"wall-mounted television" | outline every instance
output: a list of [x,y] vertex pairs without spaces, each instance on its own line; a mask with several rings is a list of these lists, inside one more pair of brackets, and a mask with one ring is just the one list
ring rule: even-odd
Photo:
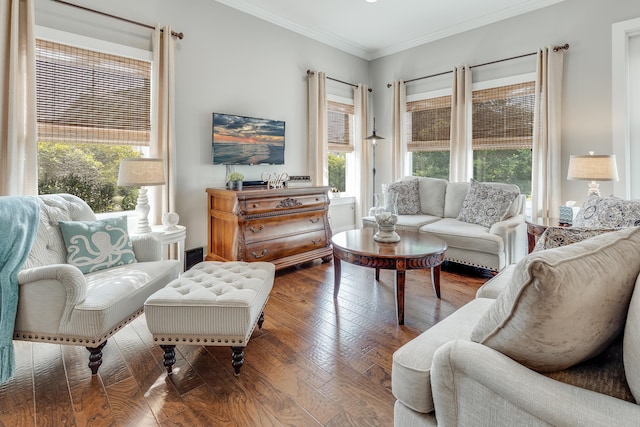
[[276,120],[256,118],[229,114],[213,113],[212,118],[212,163],[218,165],[256,165],[263,164],[284,165],[285,129],[285,122]]

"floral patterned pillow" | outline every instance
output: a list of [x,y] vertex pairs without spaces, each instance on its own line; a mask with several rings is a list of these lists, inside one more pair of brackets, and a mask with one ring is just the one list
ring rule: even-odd
[[594,228],[572,227],[548,227],[540,237],[537,242],[533,252],[560,247],[579,242],[583,240],[609,232],[618,230],[620,229],[608,228]]
[[126,216],[115,218],[110,218],[94,221],[60,221],[59,225],[67,251],[67,262],[77,267],[85,274],[119,265],[135,263],[136,259],[128,233]]
[[626,227],[640,226],[640,200],[626,200],[615,197],[602,197],[595,195],[590,195],[583,204],[577,215],[573,225],[577,227],[619,228]]
[[405,180],[390,184],[386,188],[389,193],[397,193],[398,197],[397,202],[398,215],[411,215],[420,214],[419,182],[418,179],[412,179],[410,180]]
[[512,204],[515,199],[519,194],[517,191],[510,190],[501,186],[478,182],[472,179],[457,219],[461,221],[481,225],[486,227],[490,227],[495,223],[501,221],[507,217]]

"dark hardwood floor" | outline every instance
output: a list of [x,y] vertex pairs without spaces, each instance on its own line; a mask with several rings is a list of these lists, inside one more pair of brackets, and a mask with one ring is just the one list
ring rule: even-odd
[[405,325],[397,326],[392,271],[381,271],[380,282],[374,282],[373,270],[343,263],[343,277],[338,301],[333,300],[333,264],[316,262],[278,272],[265,315],[264,329],[255,331],[245,350],[245,363],[238,378],[233,376],[230,347],[177,346],[173,376],[167,376],[162,364],[163,352],[152,341],[143,315],[111,338],[104,349],[104,361],[97,376],[92,377],[87,366],[88,353],[84,347],[14,341],[17,369],[14,378],[0,386],[0,425],[7,426],[330,426],[392,426],[394,399],[390,383],[392,354],[398,348],[472,299],[478,287],[492,276],[487,272],[452,264],[443,268],[441,283],[442,299],[435,299],[428,270],[407,272]]

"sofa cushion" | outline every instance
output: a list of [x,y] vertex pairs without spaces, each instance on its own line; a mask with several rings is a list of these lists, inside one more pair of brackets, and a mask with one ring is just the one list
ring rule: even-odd
[[640,270],[640,260],[637,255],[640,244],[640,228],[629,228],[595,237],[567,246],[533,253],[524,258],[516,265],[512,281],[506,289],[500,293],[491,309],[480,319],[472,334],[472,340],[493,348],[532,369],[544,372],[564,369],[596,355],[606,348],[623,329],[627,310],[635,282]]
[[498,235],[489,233],[486,227],[476,224],[469,223],[450,218],[445,218],[439,221],[422,226],[419,230],[421,232],[426,232],[444,240],[449,247],[454,247],[463,248],[479,252],[484,252],[494,254],[504,251],[504,243],[502,238]]
[[563,370],[542,374],[555,380],[578,387],[617,398],[629,402],[636,403],[625,378],[625,371],[623,363],[623,343],[622,338],[620,335],[616,340],[601,353],[594,357],[585,361]]
[[421,212],[424,214],[442,217],[444,216],[445,197],[448,181],[440,178],[419,177],[418,180],[420,198]]
[[514,200],[518,196],[518,192],[488,183],[481,183],[472,179],[457,220],[482,225],[488,228],[495,223],[506,218]]
[[389,184],[386,188],[389,193],[393,194],[397,194],[397,210],[399,215],[412,215],[419,214],[421,208],[420,204],[418,180],[416,179],[412,179],[410,180],[404,180]]
[[573,225],[577,227],[591,227],[608,228],[631,227],[640,225],[640,200],[626,200],[614,197],[602,197],[595,195],[591,195],[587,197],[577,215]]
[[449,316],[401,347],[393,354],[392,369],[392,391],[394,396],[406,406],[418,412],[428,413],[434,410],[431,388],[430,372],[434,353],[440,346],[447,342],[459,339],[469,340],[473,327],[481,316],[491,307],[493,300],[487,299],[475,299],[462,307]]
[[85,274],[116,266],[134,263],[136,259],[128,233],[126,216],[114,218],[109,218],[93,221],[58,221],[67,251],[67,262],[77,267]]
[[626,379],[629,387],[637,403],[640,403],[640,277],[636,282],[635,287],[628,311],[624,333],[623,348],[623,357]]
[[465,182],[449,182],[446,189],[445,198],[444,217],[449,218],[457,218],[459,214],[469,188],[469,183]]

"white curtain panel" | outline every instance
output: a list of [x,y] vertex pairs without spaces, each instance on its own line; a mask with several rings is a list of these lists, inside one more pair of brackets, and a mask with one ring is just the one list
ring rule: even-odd
[[321,186],[328,185],[328,121],[327,106],[326,83],[326,76],[324,72],[313,72],[308,74],[308,106],[307,110],[308,140],[308,166],[310,177],[315,186]]
[[353,162],[355,170],[354,174],[356,183],[355,193],[356,195],[355,218],[355,224],[359,226],[362,217],[368,215],[368,211],[371,206],[373,198],[372,189],[372,183],[371,144],[364,140],[368,134],[369,130],[368,121],[368,97],[369,91],[367,85],[360,84],[354,90],[354,112],[355,118],[354,155],[357,160]]
[[393,89],[391,131],[391,161],[391,181],[395,182],[403,176],[410,174],[406,169],[405,163],[407,155],[405,136],[406,88],[405,82],[400,81],[394,81],[392,85]]
[[449,180],[452,182],[466,182],[470,180],[473,175],[472,129],[472,73],[469,65],[459,67],[455,67],[453,71],[453,79],[451,104],[451,133],[450,166]]
[[0,8],[0,49],[3,60],[0,69],[0,139],[0,195],[37,195],[37,141],[36,108],[35,57],[34,15],[34,0],[2,0]]
[[555,53],[551,46],[538,50],[537,59],[537,73],[535,91],[535,103],[532,158],[532,217],[558,217],[561,197],[559,184],[563,180],[561,173],[561,103],[564,48]]
[[153,39],[153,75],[151,124],[152,132],[150,147],[150,156],[163,159],[164,163],[166,184],[162,186],[149,187],[149,192],[153,192],[150,220],[151,224],[161,224],[162,214],[168,212],[175,212],[176,178],[175,116],[175,71],[175,41],[171,34],[171,27],[155,28]]

